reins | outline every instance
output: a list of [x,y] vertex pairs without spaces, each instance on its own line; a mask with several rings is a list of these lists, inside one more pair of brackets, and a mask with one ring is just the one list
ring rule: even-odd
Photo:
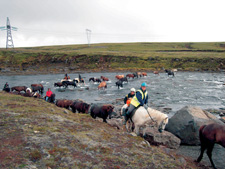
[[151,116],[149,112],[148,113],[148,109],[146,109],[147,112],[149,116],[153,122],[156,122]]

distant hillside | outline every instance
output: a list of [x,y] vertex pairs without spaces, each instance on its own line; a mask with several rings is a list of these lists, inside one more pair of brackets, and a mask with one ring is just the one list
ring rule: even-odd
[[93,119],[88,114],[75,114],[67,110],[57,107],[53,104],[48,103],[41,99],[29,98],[11,94],[0,92],[0,168],[122,168],[172,168],[198,168],[194,162],[175,154],[169,149],[166,151],[158,147],[148,145],[145,140],[140,137],[134,137],[122,131],[115,129],[107,124]]
[[101,71],[130,70],[134,71],[139,70],[149,70],[149,71],[175,68],[186,71],[206,71],[210,70],[215,71],[225,70],[225,42],[221,43],[216,43],[125,43],[103,44],[93,44],[89,47],[88,45],[77,45],[55,46],[32,47],[28,48],[0,49],[0,68],[2,72],[26,72],[30,73],[38,71],[41,72],[48,72],[55,73],[62,72],[85,71]]

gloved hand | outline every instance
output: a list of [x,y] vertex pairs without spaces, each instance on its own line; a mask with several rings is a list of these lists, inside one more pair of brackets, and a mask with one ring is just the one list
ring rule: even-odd
[[146,104],[144,105],[143,105],[146,110],[148,109],[148,105]]

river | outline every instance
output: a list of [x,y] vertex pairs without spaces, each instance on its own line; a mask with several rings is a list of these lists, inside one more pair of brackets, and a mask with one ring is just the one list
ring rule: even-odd
[[[39,83],[43,84],[46,93],[48,87],[56,94],[56,99],[81,99],[89,103],[111,103],[117,99],[124,98],[126,94],[128,94],[131,88],[139,89],[142,82],[147,82],[147,90],[149,94],[149,102],[152,107],[158,107],[172,110],[174,112],[187,105],[197,106],[203,109],[225,109],[225,93],[224,95],[225,87],[224,83],[225,81],[225,77],[224,73],[187,72],[176,72],[174,77],[168,77],[168,75],[164,73],[158,75],[148,72],[148,76],[134,79],[128,79],[128,83],[124,84],[123,88],[118,89],[115,84],[116,80],[115,75],[121,74],[125,75],[130,72],[123,73],[119,72],[114,72],[112,73],[82,73],[81,75],[85,81],[85,85],[80,85],[76,88],[69,86],[67,89],[54,87],[54,83],[60,81],[64,76],[64,74],[31,75],[2,76],[0,76],[0,86],[4,86],[5,82],[8,82],[11,87],[20,85],[30,87],[31,84],[35,83]],[[101,75],[107,77],[111,80],[107,84],[107,90],[97,90],[98,83],[89,82],[89,78],[94,77],[100,78]],[[68,75],[72,78],[78,78],[78,73]]]

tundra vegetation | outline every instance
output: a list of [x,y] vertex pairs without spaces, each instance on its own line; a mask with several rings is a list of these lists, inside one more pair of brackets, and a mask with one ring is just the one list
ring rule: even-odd
[[32,47],[8,49],[0,49],[0,69],[4,72],[8,69],[15,72],[23,71],[36,72],[34,71],[53,73],[80,71],[112,71],[143,70],[150,71],[174,68],[185,71],[220,71],[225,69],[225,42],[218,42],[202,43],[197,43],[113,43],[91,44],[91,46],[85,45],[76,45],[54,46]]
[[42,99],[29,98],[11,94],[0,92],[0,154],[0,168],[172,168],[206,168],[203,166],[198,165],[188,158],[177,155],[172,150],[147,144],[143,138],[132,136],[125,132],[116,129],[105,123],[92,119],[90,115],[86,114],[73,113],[69,111],[46,102]]

